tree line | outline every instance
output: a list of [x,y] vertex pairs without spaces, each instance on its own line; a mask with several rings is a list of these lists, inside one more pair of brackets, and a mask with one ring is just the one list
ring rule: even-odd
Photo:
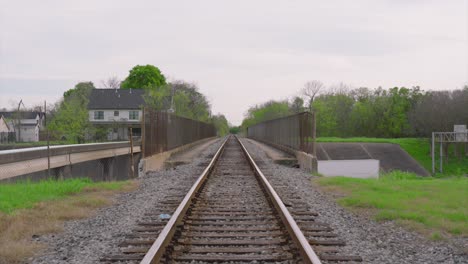
[[328,87],[319,81],[306,82],[299,94],[290,100],[271,101],[251,107],[246,114],[241,127],[245,130],[249,126],[264,121],[285,116],[304,111],[315,111],[317,118],[317,135],[331,137],[349,137],[353,136],[374,137],[429,137],[433,131],[453,131],[453,124],[468,124],[468,85],[461,89],[445,91],[424,91],[418,86],[409,88],[403,87],[397,87],[386,89],[380,88],[372,89],[364,87],[356,88],[343,84]]

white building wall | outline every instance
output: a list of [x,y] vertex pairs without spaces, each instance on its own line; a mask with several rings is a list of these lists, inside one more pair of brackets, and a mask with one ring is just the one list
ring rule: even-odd
[[2,116],[0,119],[0,132],[10,132],[9,128],[6,123],[6,122],[3,118]]
[[39,141],[39,126],[37,125],[35,126],[22,126],[20,136],[18,136],[18,130],[17,133],[17,138],[21,137],[20,138],[20,141],[23,142],[35,142]]
[[[138,123],[141,121],[142,115],[142,111],[140,110],[89,110],[89,121],[95,123],[104,122],[108,123],[109,122],[130,123]],[[104,119],[94,119],[94,112],[96,111],[103,111],[104,113]],[[129,112],[132,111],[138,111],[138,119],[136,120],[130,120],[129,117]],[[119,111],[119,115],[118,116],[114,116],[114,111]]]

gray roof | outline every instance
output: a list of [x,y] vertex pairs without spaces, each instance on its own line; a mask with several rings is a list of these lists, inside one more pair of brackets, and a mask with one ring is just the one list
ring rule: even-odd
[[88,109],[140,109],[145,103],[143,99],[144,91],[143,89],[92,89],[91,93],[89,98]]
[[[26,111],[20,111],[20,118],[23,119],[35,119],[38,114],[41,119],[45,113],[41,112],[30,111],[24,112]],[[16,111],[9,111],[5,112],[0,112],[0,116],[2,116],[5,118],[11,119],[12,118],[17,118],[18,116]]]

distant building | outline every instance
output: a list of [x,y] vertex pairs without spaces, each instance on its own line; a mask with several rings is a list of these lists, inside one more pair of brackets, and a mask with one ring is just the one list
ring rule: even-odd
[[90,94],[88,106],[89,120],[94,126],[107,129],[107,140],[128,140],[129,136],[129,129],[132,128],[134,136],[141,136],[141,125],[142,111],[141,109],[144,104],[143,96],[144,94],[144,89],[93,89]]
[[6,120],[3,116],[3,115],[0,114],[0,133],[6,133],[11,132]]
[[[19,111],[20,112],[13,111],[8,112],[0,112],[0,115],[4,121],[9,132],[15,132],[16,137],[16,141],[21,142],[35,142],[39,141],[39,131],[44,127],[45,113],[43,112],[37,112],[33,111],[29,112]],[[4,125],[0,130],[1,129],[5,129]],[[0,127],[2,127],[1,122],[0,123]]]

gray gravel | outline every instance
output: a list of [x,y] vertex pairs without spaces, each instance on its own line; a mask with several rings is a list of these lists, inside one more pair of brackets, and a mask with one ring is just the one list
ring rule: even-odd
[[136,223],[145,212],[156,206],[158,202],[166,196],[174,194],[172,189],[185,185],[190,185],[194,183],[197,177],[205,169],[202,165],[208,161],[222,143],[220,139],[206,149],[190,164],[182,165],[174,169],[149,173],[140,179],[141,184],[136,191],[118,196],[114,205],[98,210],[95,216],[83,220],[71,221],[65,224],[64,232],[57,235],[46,235],[36,239],[49,245],[48,249],[43,255],[30,260],[31,263],[99,263],[100,258],[112,252],[116,252],[117,244],[124,239],[125,235],[130,233],[131,229],[136,226]]
[[275,164],[267,157],[262,149],[242,138],[244,144],[273,186],[277,185],[288,186],[277,193],[281,196],[286,196],[294,194],[299,195],[315,212],[319,213],[317,221],[329,223],[335,231],[347,244],[343,249],[342,253],[360,255],[366,263],[468,263],[468,255],[462,253],[462,247],[468,248],[468,238],[442,242],[430,241],[418,234],[404,229],[391,222],[376,222],[350,212],[337,205],[331,196],[320,191],[311,180],[314,176],[299,169]]

